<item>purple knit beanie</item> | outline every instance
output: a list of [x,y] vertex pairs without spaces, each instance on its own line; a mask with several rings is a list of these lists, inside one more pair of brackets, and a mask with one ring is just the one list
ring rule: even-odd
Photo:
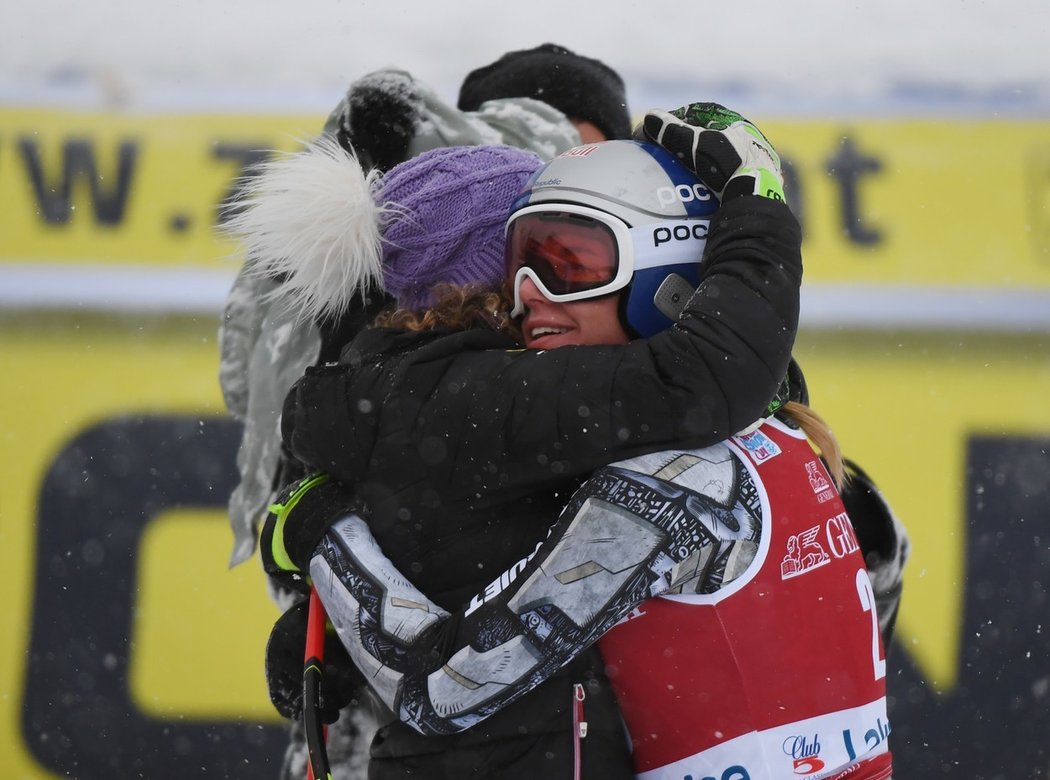
[[512,203],[530,177],[542,164],[537,154],[508,146],[438,147],[392,168],[383,178],[375,195],[376,203],[392,214],[382,229],[384,288],[402,308],[421,309],[433,304],[432,287],[439,283],[463,284],[474,283],[497,287],[504,278],[505,225]]

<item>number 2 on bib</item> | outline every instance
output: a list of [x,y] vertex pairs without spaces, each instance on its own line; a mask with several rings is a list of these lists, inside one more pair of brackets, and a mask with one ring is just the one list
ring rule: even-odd
[[886,677],[886,662],[882,654],[878,617],[875,606],[875,599],[873,589],[867,571],[859,568],[856,575],[856,587],[863,611],[870,613],[871,629],[871,646],[874,671],[874,678],[877,680]]

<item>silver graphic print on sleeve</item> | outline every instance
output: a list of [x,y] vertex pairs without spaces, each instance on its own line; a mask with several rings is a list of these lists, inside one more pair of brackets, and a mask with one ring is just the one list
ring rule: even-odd
[[352,514],[335,523],[311,559],[311,574],[343,644],[383,702],[405,722],[424,734],[448,734],[468,728],[528,692],[597,640],[645,599],[669,593],[711,593],[748,571],[762,532],[762,506],[749,472],[727,446],[721,444],[703,450],[666,452],[625,461],[600,470],[575,494],[546,539],[523,568],[518,565],[477,597],[455,620],[421,593],[385,558],[362,519]]

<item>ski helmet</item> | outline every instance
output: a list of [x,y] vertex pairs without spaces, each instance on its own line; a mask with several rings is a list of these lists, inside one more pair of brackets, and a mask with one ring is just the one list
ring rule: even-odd
[[655,144],[628,140],[615,140],[572,148],[539,169],[513,204],[507,226],[507,263],[514,296],[513,317],[524,313],[519,287],[529,277],[547,299],[561,303],[626,291],[621,298],[621,318],[630,335],[644,338],[671,326],[699,283],[699,270],[711,218],[718,206],[717,197],[671,154]]

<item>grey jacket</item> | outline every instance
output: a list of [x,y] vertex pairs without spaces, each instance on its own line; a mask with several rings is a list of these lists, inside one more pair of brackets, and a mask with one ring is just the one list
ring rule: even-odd
[[[245,425],[237,460],[240,480],[229,501],[229,514],[234,541],[230,562],[231,567],[252,557],[256,542],[256,529],[274,493],[274,480],[280,459],[280,421],[282,404],[290,387],[318,357],[322,343],[316,324],[302,320],[275,301],[273,294],[280,282],[251,273],[252,257],[246,258],[226,300],[219,335],[221,363],[219,377],[226,406],[231,414]],[[408,149],[408,158],[441,146],[495,144],[505,144],[531,150],[548,159],[580,143],[579,133],[563,113],[541,102],[526,98],[495,100],[483,104],[477,112],[462,112],[440,99],[432,89],[401,70],[376,71],[365,78],[372,87],[379,84],[410,93],[417,119]],[[329,118],[324,129],[332,133],[349,102],[346,97]]]

